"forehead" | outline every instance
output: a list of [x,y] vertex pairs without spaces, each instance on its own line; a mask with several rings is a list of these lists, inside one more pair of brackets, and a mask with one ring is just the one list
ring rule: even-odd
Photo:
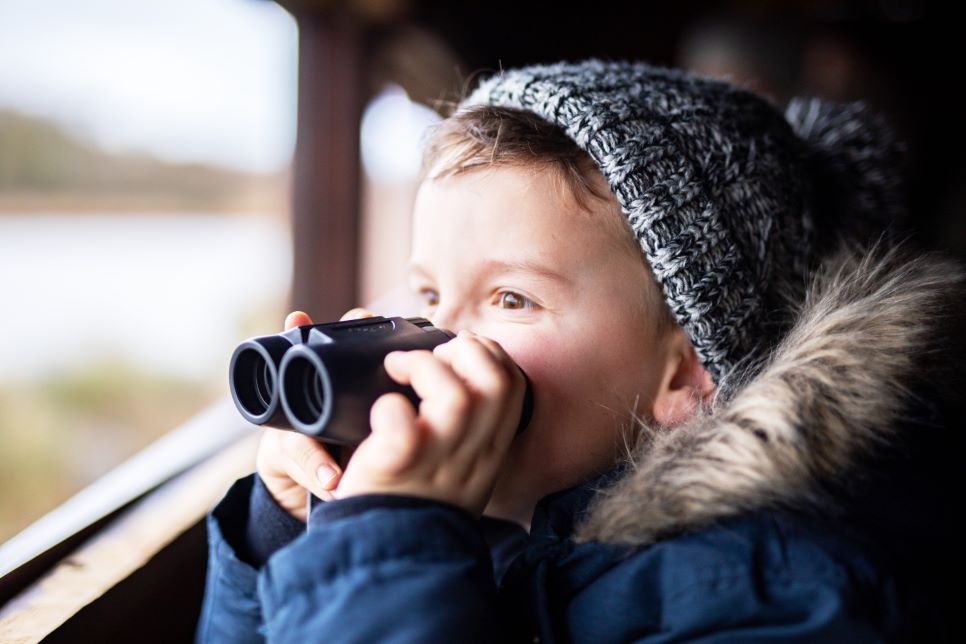
[[437,237],[448,230],[455,239],[467,241],[497,233],[505,233],[504,242],[540,244],[548,239],[562,244],[568,241],[579,245],[602,244],[639,256],[639,247],[603,177],[598,174],[593,180],[598,181],[601,194],[607,194],[608,198],[591,197],[577,201],[567,181],[554,169],[536,169],[511,165],[482,167],[452,175],[426,180],[420,186],[414,208],[414,241],[418,242],[421,237]]

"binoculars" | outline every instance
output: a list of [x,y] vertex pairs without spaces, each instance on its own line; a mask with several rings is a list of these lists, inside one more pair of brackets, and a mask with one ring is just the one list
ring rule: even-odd
[[[229,386],[234,403],[243,417],[251,423],[295,430],[334,445],[356,446],[370,433],[369,412],[376,399],[385,393],[396,392],[404,394],[415,404],[420,400],[411,387],[398,384],[390,378],[383,366],[384,357],[392,351],[424,349],[429,350],[453,338],[453,333],[436,327],[423,318],[373,317],[362,319],[297,327],[281,334],[252,338],[241,343],[232,354],[229,370]],[[518,431],[526,426],[532,412],[532,395],[528,384]]]

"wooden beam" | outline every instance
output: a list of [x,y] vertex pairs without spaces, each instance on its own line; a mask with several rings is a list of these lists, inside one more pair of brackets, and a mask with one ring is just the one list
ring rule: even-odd
[[292,307],[309,312],[317,322],[333,320],[359,302],[359,223],[360,179],[359,126],[364,105],[365,67],[363,60],[363,29],[357,18],[344,12],[295,11],[294,15],[299,25],[299,74],[298,129],[294,163],[293,216],[294,266]]

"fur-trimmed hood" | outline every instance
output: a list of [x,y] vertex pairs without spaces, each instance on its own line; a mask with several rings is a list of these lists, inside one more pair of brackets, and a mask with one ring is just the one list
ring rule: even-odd
[[576,535],[578,539],[643,545],[671,535],[696,530],[738,514],[770,507],[812,507],[822,499],[823,482],[843,479],[879,447],[895,442],[898,422],[910,401],[912,383],[920,381],[925,364],[944,351],[945,307],[961,298],[961,270],[955,263],[931,256],[907,258],[901,252],[876,250],[866,254],[842,252],[816,272],[794,325],[763,368],[726,401],[720,401],[691,421],[671,429],[645,429],[629,455],[629,471],[613,486],[600,492]]

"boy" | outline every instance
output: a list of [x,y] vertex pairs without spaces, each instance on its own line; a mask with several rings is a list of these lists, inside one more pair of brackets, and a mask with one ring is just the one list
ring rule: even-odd
[[[258,454],[258,476],[237,483],[210,520],[212,553],[200,640],[471,641],[615,641],[701,638],[886,639],[910,635],[910,619],[922,619],[906,602],[909,562],[896,554],[862,513],[877,496],[860,484],[876,472],[859,468],[878,453],[871,447],[897,433],[901,402],[929,336],[922,312],[937,310],[940,289],[950,286],[948,267],[919,261],[902,266],[899,280],[888,266],[863,262],[823,273],[815,270],[836,217],[889,214],[898,206],[888,172],[889,140],[855,108],[802,102],[785,118],[762,99],[724,84],[641,64],[588,62],[512,70],[487,81],[432,135],[414,213],[411,281],[435,324],[461,333],[434,351],[391,354],[384,365],[394,380],[412,385],[423,401],[416,410],[402,396],[386,395],[371,410],[372,433],[342,469],[318,443],[296,433],[267,430]],[[525,375],[532,385],[535,409],[527,430],[516,436]],[[838,183],[839,210],[816,182],[832,174]],[[834,497],[838,512],[815,513],[813,507]],[[305,490],[325,501],[306,513]],[[803,275],[820,275],[805,298]],[[793,326],[790,312],[804,301],[810,302]],[[296,312],[286,326],[311,322]]]

